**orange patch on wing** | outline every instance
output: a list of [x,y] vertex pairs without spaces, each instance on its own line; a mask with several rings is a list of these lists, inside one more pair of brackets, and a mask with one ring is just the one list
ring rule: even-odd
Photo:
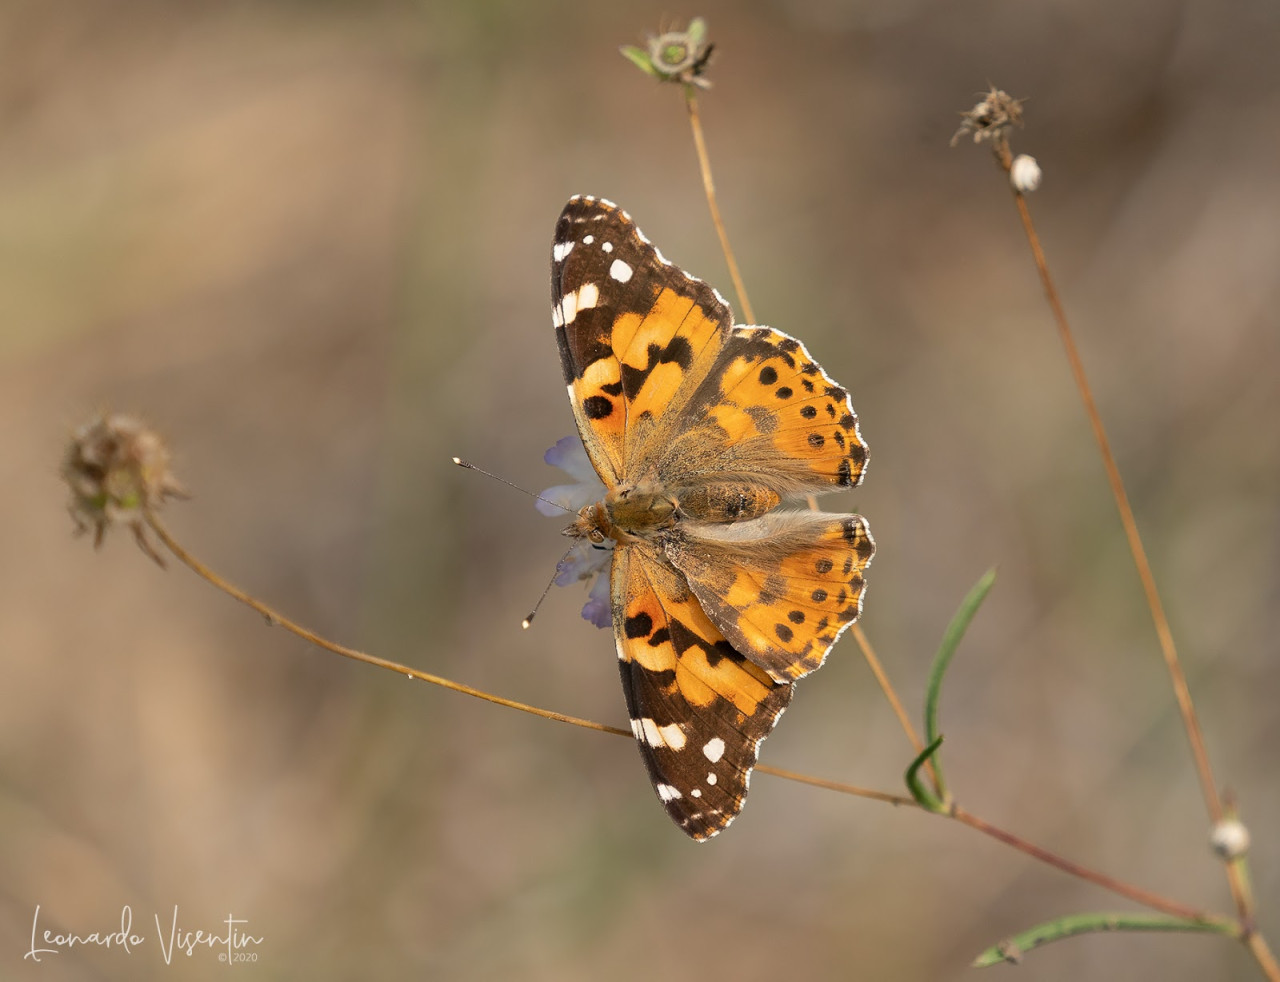
[[750,347],[750,356],[739,356],[727,365],[720,378],[720,387],[726,402],[736,407],[751,407],[754,414],[765,413],[771,421],[767,438],[789,469],[803,469],[822,482],[850,488],[858,483],[867,456],[847,394],[824,374],[799,342],[769,328],[736,328],[735,339]]
[[[763,670],[748,662],[721,656],[713,665],[705,649],[692,645],[678,659],[676,670],[678,683],[685,697],[696,705],[707,706],[718,696],[733,704],[738,711],[747,717],[753,716],[776,684]],[[707,616],[692,595],[677,616],[683,625],[712,647],[725,640],[723,635]]]
[[716,405],[709,413],[710,419],[728,434],[729,443],[739,443],[760,434],[755,417],[736,405],[727,402]]
[[649,344],[654,343],[664,347],[675,334],[696,303],[691,297],[681,295],[668,288],[663,288],[647,312],[624,314],[616,319],[612,327],[611,346],[621,361],[634,367],[643,367],[647,362],[646,354]]

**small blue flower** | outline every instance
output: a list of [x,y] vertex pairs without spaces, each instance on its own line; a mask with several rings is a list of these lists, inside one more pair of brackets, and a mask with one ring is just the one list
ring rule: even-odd
[[[542,514],[553,517],[574,514],[585,506],[601,500],[605,496],[606,490],[591,464],[580,438],[575,435],[561,439],[543,455],[546,463],[559,468],[575,479],[575,483],[553,486],[540,493],[548,501],[535,501],[535,506]],[[592,580],[588,601],[582,609],[582,617],[599,628],[609,628],[612,623],[609,578],[601,574],[607,571],[612,558],[612,539],[598,546],[584,539],[576,542],[558,566],[554,582],[558,586],[567,586],[585,580]],[[563,507],[563,511],[550,501]]]
[[[542,492],[541,497],[561,505],[565,511],[576,514],[581,508],[600,500],[605,496],[606,490],[593,468],[580,438],[576,434],[561,439],[544,454],[545,462],[564,471],[575,479],[575,483],[554,486]],[[561,509],[545,501],[535,501],[535,506],[542,514],[553,517],[563,515]]]
[[[610,591],[610,580],[602,567],[597,573],[590,589],[588,602],[584,606],[581,613],[583,618],[598,627],[606,629],[612,626],[612,613]],[[593,553],[608,560],[613,551],[608,548],[602,549],[592,549]]]

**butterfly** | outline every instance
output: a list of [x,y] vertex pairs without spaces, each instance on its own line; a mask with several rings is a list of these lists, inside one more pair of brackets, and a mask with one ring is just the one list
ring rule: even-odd
[[770,327],[733,325],[730,307],[716,290],[670,263],[619,207],[604,199],[578,195],[568,201],[557,222],[552,249],[553,321],[573,415],[592,465],[606,488],[605,498],[582,508],[564,534],[612,550],[609,602],[626,705],[636,740],[658,797],[677,826],[697,841],[722,831],[742,810],[760,746],[790,702],[795,682],[820,667],[840,634],[858,618],[874,542],[861,516],[775,508],[807,495],[857,486],[867,465],[867,454],[847,392],[828,377],[798,340]]

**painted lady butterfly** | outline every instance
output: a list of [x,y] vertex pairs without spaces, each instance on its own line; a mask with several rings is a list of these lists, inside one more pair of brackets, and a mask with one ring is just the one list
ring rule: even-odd
[[786,499],[858,485],[868,458],[847,393],[826,375],[799,341],[769,327],[733,326],[729,306],[715,290],[668,262],[619,208],[602,198],[571,198],[557,222],[552,253],[553,319],[573,413],[592,464],[608,491],[602,501],[583,507],[565,534],[613,549],[610,605],[625,698],[633,730],[656,792],[674,821],[692,838],[703,841],[725,828],[742,809],[759,747],[790,701],[794,682],[820,667],[837,638],[860,614],[865,570],[875,545],[861,516],[773,510]]

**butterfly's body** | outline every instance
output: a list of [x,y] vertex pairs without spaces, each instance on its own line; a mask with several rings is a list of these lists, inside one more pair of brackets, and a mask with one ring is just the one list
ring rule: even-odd
[[772,328],[733,326],[728,306],[714,290],[666,261],[620,209],[601,199],[571,198],[557,225],[552,257],[553,313],[571,404],[589,458],[607,489],[604,499],[583,508],[565,534],[612,546],[611,607],[623,684],[632,726],[658,795],[682,829],[698,840],[722,830],[741,810],[759,746],[789,702],[794,681],[820,666],[834,642],[860,612],[864,570],[875,548],[860,516],[776,510],[786,499],[857,485],[868,459],[846,391],[829,379],[800,342]]

